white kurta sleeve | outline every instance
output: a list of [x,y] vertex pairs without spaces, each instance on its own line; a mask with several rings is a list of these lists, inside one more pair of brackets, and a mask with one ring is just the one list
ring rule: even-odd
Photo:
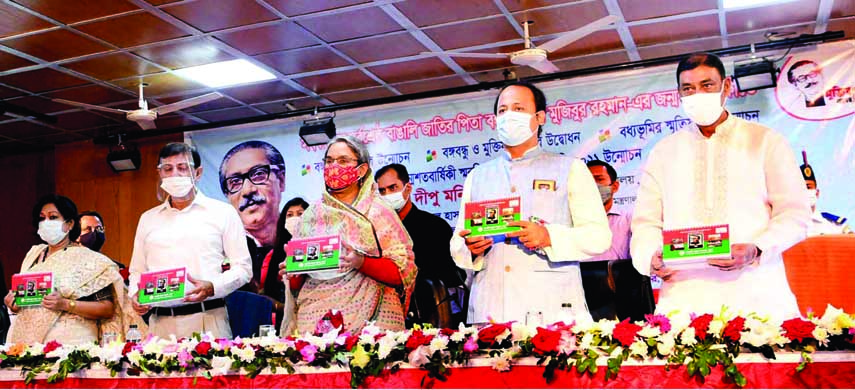
[[220,274],[211,280],[214,288],[214,298],[223,298],[244,285],[249,282],[252,277],[252,265],[246,239],[245,230],[239,216],[235,210],[231,209],[227,214],[222,238],[224,254],[226,258],[230,260],[230,269]]
[[764,166],[768,202],[771,208],[770,220],[766,229],[753,242],[764,252],[779,254],[802,240],[806,237],[807,227],[811,218],[810,208],[807,199],[804,195],[804,182],[793,152],[784,137],[776,133],[769,137],[770,144],[765,155]]
[[644,275],[649,275],[652,256],[662,247],[663,211],[662,181],[663,171],[657,157],[659,148],[654,148],[649,155],[647,163],[643,169],[631,224],[632,236],[630,242],[630,252],[633,263],[638,272]]
[[580,261],[591,258],[608,250],[611,245],[611,232],[599,192],[593,177],[585,164],[580,159],[574,159],[570,168],[567,181],[568,197],[568,204],[573,226],[554,223],[549,223],[545,226],[550,236],[551,246],[543,249],[551,262],[574,260]]
[[484,255],[477,256],[473,259],[471,253],[465,243],[465,239],[459,236],[459,232],[464,230],[465,212],[465,204],[471,200],[471,185],[472,177],[471,172],[465,180],[462,195],[460,201],[459,212],[453,235],[450,242],[450,248],[452,257],[457,266],[466,270],[479,271],[483,269],[484,265]]

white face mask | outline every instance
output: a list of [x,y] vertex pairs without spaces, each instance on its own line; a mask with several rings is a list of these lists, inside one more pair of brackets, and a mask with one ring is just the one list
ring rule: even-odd
[[510,146],[516,146],[521,144],[528,140],[533,134],[530,125],[532,114],[512,111],[508,111],[497,117],[497,127],[499,140],[504,144]]
[[45,220],[40,222],[39,223],[38,234],[42,240],[46,242],[50,245],[55,245],[62,241],[67,236],[68,232],[64,231],[64,221],[58,220]]
[[818,198],[816,189],[806,189],[806,195],[808,199],[810,207],[815,207],[817,203]]
[[173,197],[180,198],[185,196],[193,189],[194,185],[192,178],[185,176],[173,176],[162,179],[161,188],[171,195]]
[[287,231],[293,235],[294,234],[295,234],[301,220],[301,217],[297,216],[293,216],[291,217],[287,217],[284,224],[285,227]]
[[403,191],[399,191],[401,192],[389,193],[386,195],[381,195],[382,199],[386,201],[390,206],[397,211],[401,210],[404,206],[406,204],[406,200],[403,196]]
[[687,96],[681,98],[681,104],[684,111],[691,120],[698,125],[703,126],[708,126],[714,123],[721,115],[724,109],[721,100],[721,92],[712,92],[710,93],[697,93]]

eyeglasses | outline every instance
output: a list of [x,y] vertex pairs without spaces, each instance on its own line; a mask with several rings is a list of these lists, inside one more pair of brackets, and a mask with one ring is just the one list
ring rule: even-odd
[[177,170],[178,173],[182,175],[189,175],[193,168],[193,164],[189,163],[180,163],[176,165],[168,164],[160,164],[156,167],[160,173],[164,175],[170,175]]
[[343,166],[348,164],[352,162],[358,162],[359,160],[354,158],[346,157],[342,156],[342,157],[333,158],[327,157],[323,160],[325,165],[330,165],[334,163]]
[[104,231],[104,227],[102,226],[87,226],[86,228],[82,229],[81,233],[83,234],[93,232],[99,232],[103,233]]
[[817,69],[806,74],[795,77],[794,80],[798,83],[803,83],[809,80],[810,79],[815,79],[820,73]]
[[242,188],[246,179],[249,179],[252,184],[259,185],[266,184],[269,178],[270,173],[272,169],[277,167],[270,165],[255,166],[247,172],[242,174],[237,174],[229,177],[224,180],[223,187],[228,193],[233,194],[239,192]]

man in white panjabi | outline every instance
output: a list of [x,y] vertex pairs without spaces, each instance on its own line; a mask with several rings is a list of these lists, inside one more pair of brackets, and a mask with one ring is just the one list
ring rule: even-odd
[[[130,267],[130,293],[135,310],[140,316],[150,311],[149,332],[164,339],[174,335],[179,338],[191,337],[193,333],[211,333],[218,338],[231,338],[232,334],[225,306],[225,297],[251,280],[252,268],[243,225],[237,211],[229,204],[206,197],[194,187],[202,171],[201,160],[195,149],[185,143],[169,143],[160,150],[158,169],[162,184],[161,188],[169,194],[165,202],[143,213],[138,224]],[[186,266],[187,278],[184,301],[171,301],[148,305],[139,305],[137,296],[141,274],[146,272],[170,269]]]
[[[737,118],[722,108],[733,87],[731,80],[726,78],[721,60],[713,54],[700,53],[688,56],[678,64],[677,77],[682,107],[693,123],[660,141],[651,151],[643,171],[632,224],[631,252],[635,267],[643,274],[654,274],[664,279],[656,312],[719,313],[724,305],[733,313],[755,312],[780,321],[800,315],[797,304],[786,278],[781,252],[805,238],[810,212],[794,153],[782,135],[762,125]],[[662,231],[726,223],[730,225],[731,259],[711,259],[701,267],[677,270],[662,262]]]
[[[493,320],[503,322],[514,320],[533,323],[550,323],[561,320],[568,321],[581,317],[589,318],[578,262],[607,251],[611,243],[611,233],[598,189],[590,172],[581,160],[539,149],[539,129],[546,119],[544,93],[531,84],[519,82],[504,86],[497,99],[493,110],[497,116],[498,137],[505,147],[499,157],[478,166],[467,176],[462,194],[460,214],[451,243],[452,256],[459,267],[474,272],[469,305],[468,323],[484,323]],[[512,197],[521,196],[521,221],[509,223],[522,229],[509,234],[504,241],[495,243],[488,237],[471,237],[470,231],[464,229],[465,203]]]

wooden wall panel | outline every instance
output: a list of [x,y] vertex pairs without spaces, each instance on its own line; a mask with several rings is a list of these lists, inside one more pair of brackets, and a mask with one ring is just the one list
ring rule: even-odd
[[31,210],[38,198],[48,193],[53,192],[55,183],[55,167],[53,151],[19,155],[5,156],[0,155],[0,175],[6,184],[0,194],[0,213],[3,217],[4,222],[0,224],[0,254],[6,286],[8,286],[12,274],[19,272],[24,256],[32,245],[39,242],[32,224]]

